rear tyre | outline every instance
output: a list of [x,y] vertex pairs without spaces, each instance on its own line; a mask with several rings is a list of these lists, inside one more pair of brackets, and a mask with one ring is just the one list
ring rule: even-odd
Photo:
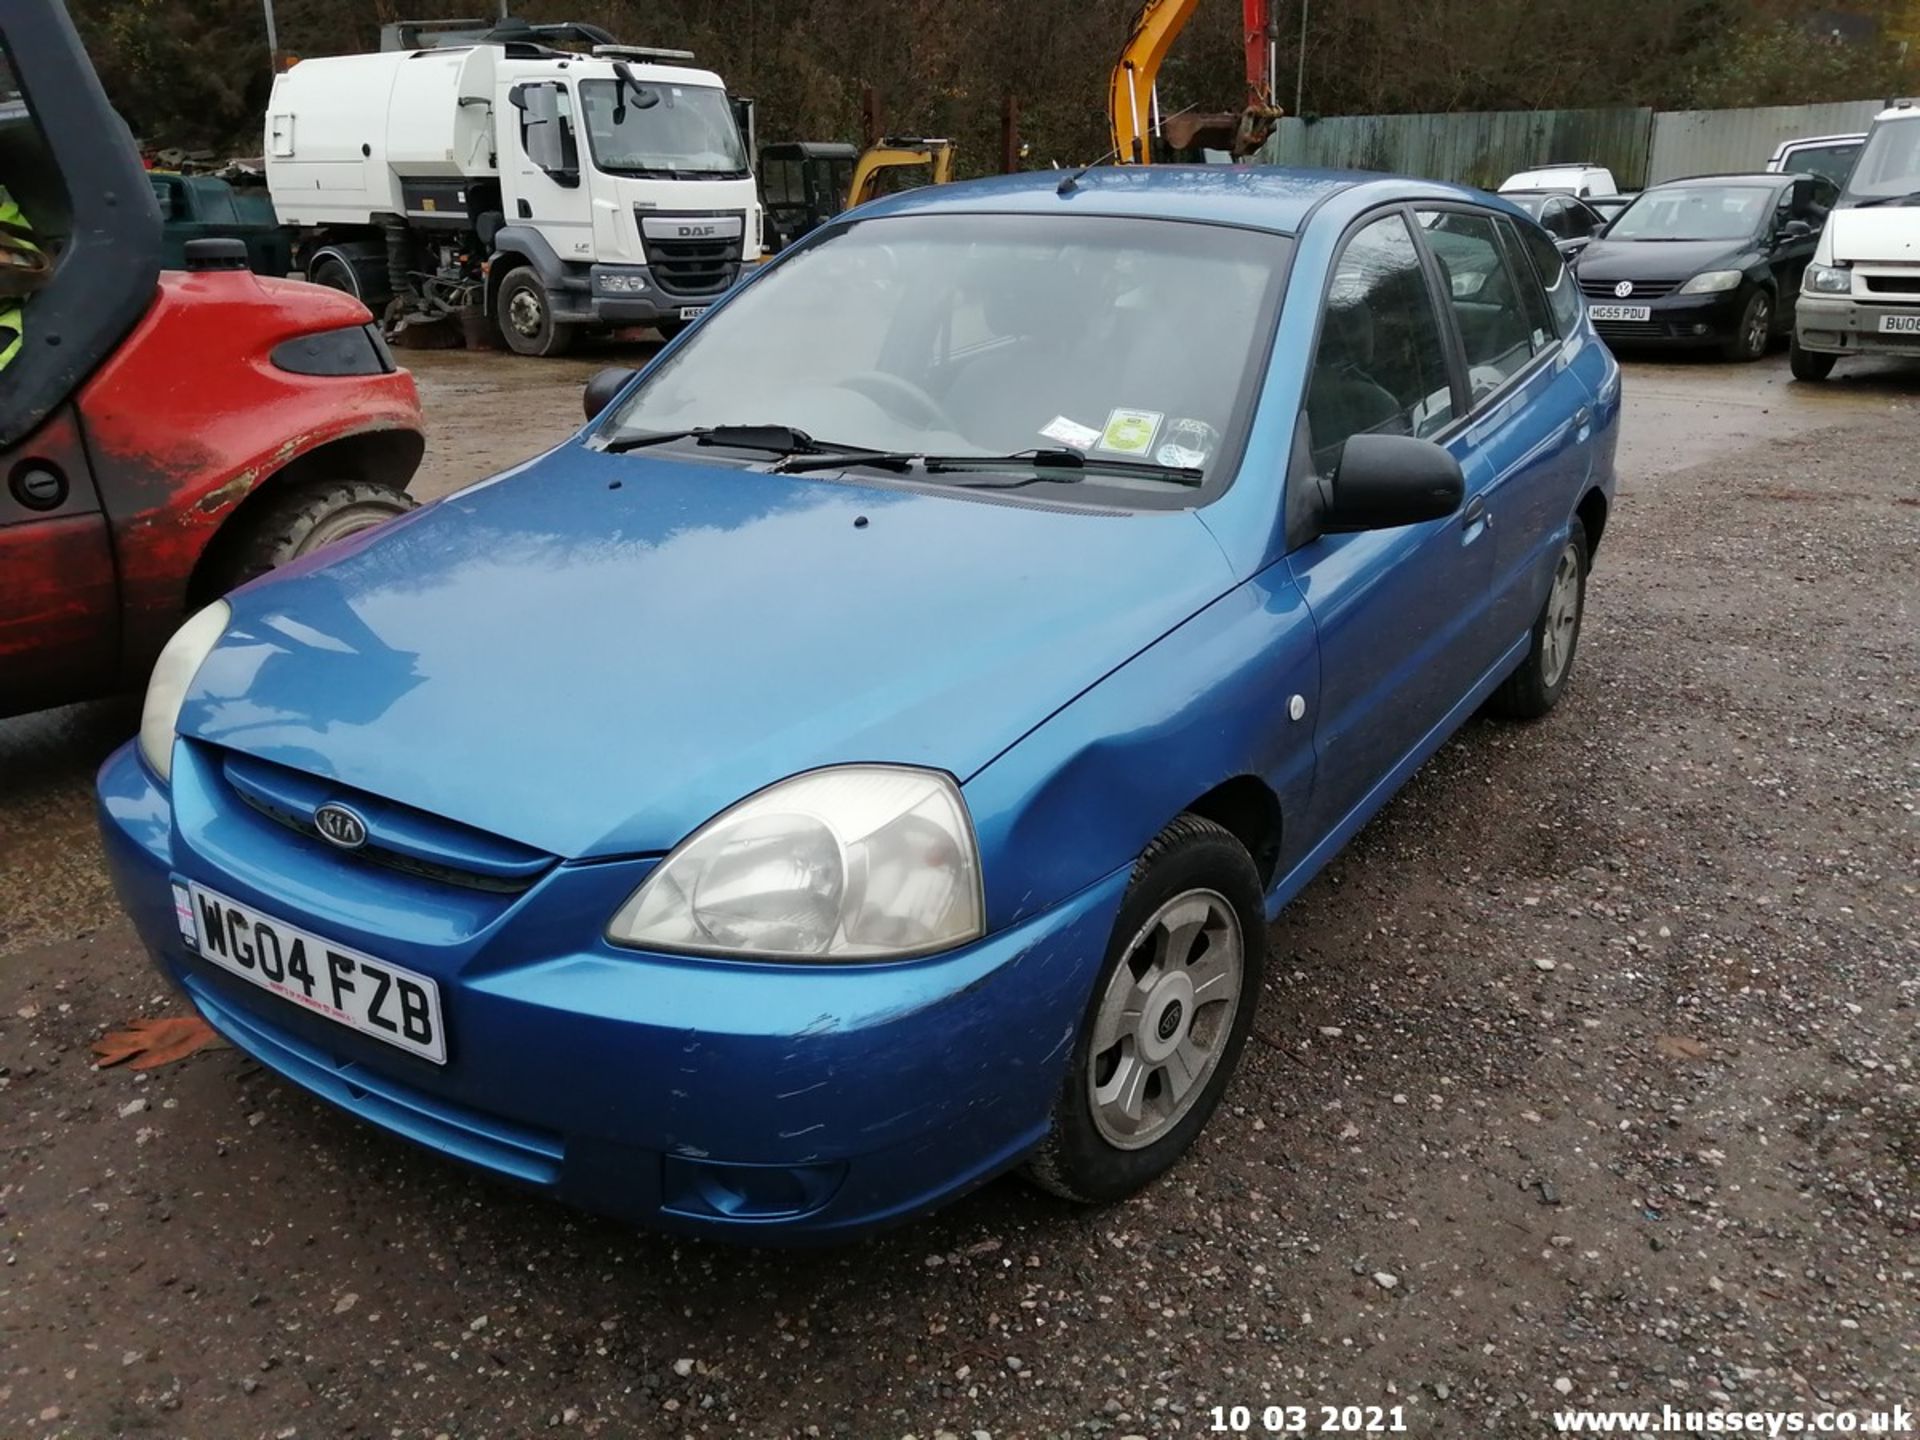
[[212,568],[208,598],[216,597],[266,572],[412,510],[416,502],[402,489],[374,481],[320,481],[296,485],[265,501],[259,509],[239,518],[241,529],[220,538],[221,550]]
[[357,298],[362,298],[357,276],[351,266],[337,254],[321,255],[309,268],[307,278],[312,283],[344,292]]
[[1839,358],[1833,354],[1809,351],[1802,348],[1796,337],[1790,342],[1789,359],[1791,375],[1798,381],[1817,382],[1826,380],[1831,374]]
[[1533,628],[1529,652],[1521,664],[1491,696],[1488,705],[1490,712],[1503,718],[1528,720],[1543,717],[1556,705],[1570,683],[1584,610],[1584,595],[1589,563],[1589,550],[1583,524],[1575,518],[1557,559],[1547,598]]
[[1745,363],[1758,361],[1765,356],[1772,337],[1774,307],[1772,298],[1765,290],[1756,288],[1748,297],[1734,334],[1723,347],[1723,355],[1730,361]]
[[1189,814],[1176,818],[1137,861],[1054,1108],[1051,1134],[1028,1164],[1028,1175],[1039,1187],[1076,1202],[1102,1205],[1131,1195],[1170,1168],[1187,1151],[1220,1100],[1249,1033],[1261,985],[1267,937],[1261,883],[1251,856],[1234,836],[1211,821]]
[[496,315],[502,337],[510,349],[519,354],[538,357],[555,357],[565,354],[571,347],[575,338],[575,326],[558,322],[554,317],[549,293],[534,268],[522,266],[511,272],[503,283],[496,299]]

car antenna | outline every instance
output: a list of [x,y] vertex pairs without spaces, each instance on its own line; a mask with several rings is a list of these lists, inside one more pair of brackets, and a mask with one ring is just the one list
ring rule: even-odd
[[1109,162],[1117,158],[1119,153],[1117,147],[1095,160],[1087,163],[1068,173],[1062,178],[1056,188],[1056,194],[1063,196],[1070,194],[1077,188],[1077,184],[1091,169]]
[[[1117,159],[1120,153],[1119,147],[1115,147],[1094,161],[1086,163],[1063,177],[1056,188],[1056,194],[1064,196],[1072,193],[1077,187],[1078,182],[1092,169]],[[1180,116],[1195,108],[1193,103],[1163,117],[1161,123]]]

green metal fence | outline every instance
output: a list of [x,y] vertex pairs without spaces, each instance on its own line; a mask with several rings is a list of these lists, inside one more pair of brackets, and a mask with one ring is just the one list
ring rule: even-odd
[[1763,168],[1779,139],[1863,128],[1883,101],[1862,101],[1836,105],[1657,113],[1648,107],[1327,117],[1319,120],[1283,119],[1256,159],[1263,164],[1389,171],[1495,188],[1510,174],[1556,162],[1580,162],[1608,167],[1623,190],[1683,175]]

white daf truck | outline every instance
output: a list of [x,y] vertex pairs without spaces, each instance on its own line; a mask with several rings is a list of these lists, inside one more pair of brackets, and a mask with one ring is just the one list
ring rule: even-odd
[[1804,274],[1796,309],[1790,357],[1792,375],[1803,382],[1825,380],[1840,358],[1851,355],[1920,358],[1920,104],[1907,99],[1881,112],[1876,118]]
[[310,280],[355,293],[379,314],[397,299],[391,314],[491,315],[508,347],[525,355],[561,354],[584,327],[649,324],[671,334],[715,301],[759,255],[760,205],[736,113],[718,75],[688,66],[689,53],[604,45],[580,55],[524,40],[490,38],[473,44],[304,60],[276,77],[265,125],[266,174],[276,211],[297,233],[296,261]]

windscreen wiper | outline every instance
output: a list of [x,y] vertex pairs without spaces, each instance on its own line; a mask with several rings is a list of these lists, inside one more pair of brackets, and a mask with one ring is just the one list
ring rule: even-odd
[[1920,189],[1904,194],[1875,197],[1860,201],[1850,208],[1859,209],[1890,204],[1903,204],[1920,199]]
[[780,473],[802,473],[860,465],[903,471],[918,468],[929,474],[951,474],[965,471],[1032,467],[1038,474],[1013,481],[953,481],[948,483],[979,488],[1011,488],[1038,483],[1075,483],[1083,479],[1082,471],[1142,476],[1188,486],[1200,486],[1206,478],[1202,469],[1088,455],[1072,448],[1047,448],[997,455],[943,455],[912,452],[827,452],[797,455],[775,466]]
[[856,447],[822,445],[804,431],[785,424],[724,424],[671,431],[619,436],[607,440],[599,447],[603,453],[617,454],[680,440],[693,440],[700,445],[773,452],[782,456],[815,455],[826,451],[860,453]]

